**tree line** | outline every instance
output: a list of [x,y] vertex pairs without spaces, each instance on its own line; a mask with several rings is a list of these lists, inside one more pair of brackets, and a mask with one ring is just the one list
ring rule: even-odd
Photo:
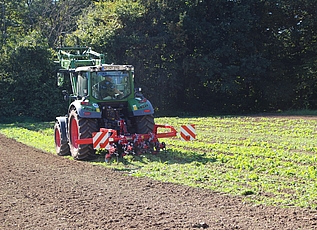
[[177,114],[183,112],[211,114],[218,113],[245,113],[297,109],[317,109],[316,57],[317,17],[317,6],[313,0],[135,0],[124,0],[31,0],[21,1],[5,0],[1,3],[1,29],[0,86],[1,90],[0,103],[0,116],[25,115],[51,119],[63,112],[67,106],[61,99],[61,91],[56,85],[54,58],[55,47],[60,45],[61,37],[65,45],[76,45],[80,40],[80,45],[89,46],[100,53],[105,53],[109,63],[130,64],[135,65],[135,77],[136,85],[142,88],[145,95],[152,103],[158,112],[169,114]]

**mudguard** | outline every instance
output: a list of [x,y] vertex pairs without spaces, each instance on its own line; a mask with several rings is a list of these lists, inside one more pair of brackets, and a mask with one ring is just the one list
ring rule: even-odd
[[85,118],[101,118],[101,113],[99,107],[100,106],[96,103],[92,103],[91,105],[82,105],[80,100],[75,100],[70,104],[69,108],[75,107],[77,112],[80,117]]
[[152,105],[150,101],[144,98],[142,99],[137,98],[133,98],[128,101],[129,114],[130,112],[132,116],[141,116],[154,114],[154,110]]

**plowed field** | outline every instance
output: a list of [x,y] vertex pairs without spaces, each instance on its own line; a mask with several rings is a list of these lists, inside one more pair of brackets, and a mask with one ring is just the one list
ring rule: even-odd
[[193,188],[132,177],[125,173],[92,165],[86,162],[80,162],[67,159],[29,147],[0,135],[0,229],[95,229],[235,229],[317,229],[317,211],[298,208],[281,209],[283,208],[261,206],[242,202],[240,198],[205,190]]

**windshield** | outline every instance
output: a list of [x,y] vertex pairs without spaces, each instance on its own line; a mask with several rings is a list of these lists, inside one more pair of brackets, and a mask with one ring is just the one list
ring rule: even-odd
[[123,98],[127,96],[131,93],[130,90],[129,77],[128,72],[122,71],[105,71],[101,72],[92,72],[92,77],[91,75],[92,83],[92,96],[97,99],[102,100],[114,100]]

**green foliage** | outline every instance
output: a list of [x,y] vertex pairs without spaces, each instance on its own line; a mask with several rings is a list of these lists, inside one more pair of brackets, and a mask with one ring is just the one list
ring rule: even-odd
[[1,99],[1,104],[2,108],[0,112],[0,116],[6,117],[15,116],[29,116],[39,118],[43,120],[52,120],[61,110],[61,94],[56,85],[55,71],[51,51],[45,46],[45,42],[35,35],[29,35],[20,40],[15,49],[11,51],[11,55],[8,55],[8,59],[3,63],[5,64],[1,84],[3,85],[3,89]]
[[48,43],[53,47],[58,45],[60,36],[69,33],[73,32],[76,27],[76,22],[77,18],[81,15],[83,10],[90,5],[90,1],[82,0],[70,0],[66,1],[50,0],[34,0],[28,2],[26,6],[27,15],[24,19],[26,24],[29,26],[30,30],[39,31],[43,37],[47,38]]
[[6,48],[6,46],[11,46],[15,43],[16,39],[18,39],[25,34],[27,25],[23,23],[26,16],[26,12],[25,5],[23,1],[7,0],[1,2],[1,28],[2,33],[1,34],[2,48]]
[[[73,33],[68,35],[66,41],[68,45],[75,45],[76,37],[80,38],[81,44],[82,45],[90,46],[102,53],[108,54],[108,61],[111,62],[116,61],[117,56],[123,55],[125,53],[121,53],[116,56],[114,52],[122,49],[119,43],[121,41],[116,41],[116,44],[111,44],[113,41],[113,37],[115,36],[123,30],[129,30],[126,24],[135,21],[139,18],[141,18],[144,12],[144,7],[137,1],[129,1],[119,0],[117,1],[105,1],[97,2],[93,5],[85,9],[85,11],[80,16],[77,22],[79,28]],[[119,61],[123,61],[121,57]]]
[[187,34],[186,45],[188,49],[184,60],[185,64],[185,78],[184,82],[186,91],[184,97],[188,98],[188,103],[187,107],[197,110],[197,106],[191,107],[195,105],[203,104],[203,109],[207,107],[215,111],[230,108],[234,111],[242,111],[255,109],[260,110],[257,100],[259,96],[258,87],[260,81],[268,74],[267,69],[270,64],[270,60],[264,57],[263,53],[259,52],[261,45],[256,39],[261,34],[255,34],[254,31],[258,30],[259,18],[254,9],[255,1],[227,1],[204,1],[191,6],[184,17],[184,28]]

